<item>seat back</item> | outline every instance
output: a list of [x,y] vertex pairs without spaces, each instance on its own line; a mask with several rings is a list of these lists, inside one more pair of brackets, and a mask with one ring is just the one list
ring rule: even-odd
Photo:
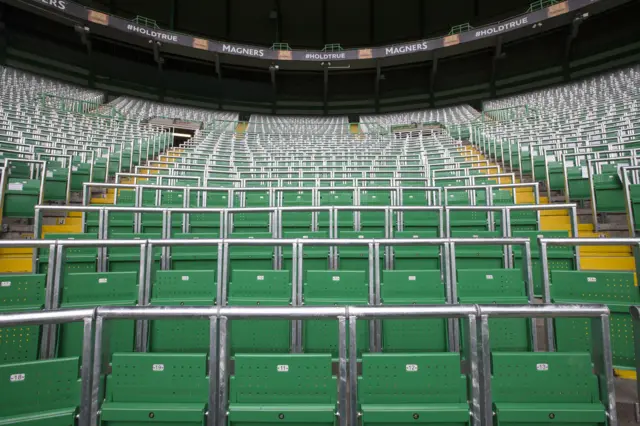
[[[34,311],[43,309],[45,300],[46,274],[27,274],[13,275],[0,275],[0,313],[5,313],[17,311]],[[33,360],[37,359],[39,342],[40,325],[27,326],[7,327],[0,328],[0,364],[6,364]]]
[[358,381],[358,399],[361,404],[423,404],[446,403],[460,403],[467,402],[467,377],[460,372],[460,357],[459,353],[400,354],[368,353],[362,355],[362,375]]
[[293,404],[335,404],[337,397],[336,378],[332,376],[332,362],[330,354],[285,354],[281,355],[247,354],[236,354],[235,359],[235,373],[230,379],[230,403],[265,404],[279,404],[283,406],[289,406]]
[[47,411],[79,407],[81,383],[78,375],[80,362],[78,357],[27,362],[18,364],[0,365],[0,424],[3,418],[25,415],[33,415]]
[[463,303],[527,303],[527,295],[524,281],[522,271],[517,269],[467,269],[457,271],[457,280],[458,296]]
[[208,398],[209,382],[207,375],[207,354],[170,354],[148,353],[118,353],[113,355],[111,374],[107,377],[106,394],[106,401],[132,403],[206,403]]
[[594,402],[599,400],[598,379],[593,373],[591,356],[587,353],[550,353],[546,352],[526,353],[516,353],[505,352],[492,354],[492,395],[494,403],[569,403]]

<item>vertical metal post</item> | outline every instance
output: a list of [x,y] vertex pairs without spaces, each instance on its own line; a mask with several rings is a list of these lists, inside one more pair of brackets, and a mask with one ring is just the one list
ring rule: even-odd
[[[98,239],[108,239],[108,211],[103,208],[98,212]],[[107,251],[105,247],[102,246],[97,248],[97,270],[100,272],[107,272]]]
[[[381,284],[380,261],[379,262],[380,254],[380,245],[377,241],[374,245],[374,306],[379,306],[382,304],[381,299]],[[380,319],[376,319],[374,324],[375,334],[375,338],[374,347],[375,351],[382,351],[382,323]],[[385,246],[385,250],[386,248],[389,246]]]
[[602,315],[599,317],[594,317],[591,321],[592,343],[592,355],[595,374],[599,376],[600,394],[600,398],[604,405],[607,412],[608,422],[608,426],[617,426],[618,422],[617,415],[613,367],[611,347],[610,326],[610,319],[609,315]]
[[357,392],[358,390],[357,385],[358,381],[357,368],[357,319],[355,316],[349,316],[349,333],[348,337],[349,345],[349,351],[348,355],[349,359],[349,365],[348,369],[349,375],[349,397],[350,395],[348,411],[349,409],[349,425],[358,425],[358,399]]
[[209,393],[209,397],[207,421],[207,426],[217,426],[217,420],[219,399],[218,390],[218,346],[218,320],[217,316],[209,316],[210,326],[210,331],[209,335],[210,341],[208,366],[209,368],[209,378],[210,382]]
[[[458,305],[457,286],[456,260],[455,249],[455,242],[444,243],[448,250],[448,254],[449,258],[447,264],[448,271],[446,285],[447,299],[447,303],[451,305]],[[454,318],[447,319],[448,325],[449,352],[459,352],[460,339],[459,328],[459,321]]]
[[[45,299],[44,304],[45,310],[49,310],[53,309],[54,283],[54,278],[57,273],[57,263],[56,258],[57,246],[56,242],[54,242],[49,246],[48,265],[48,269],[46,278]],[[49,347],[51,344],[51,332],[52,324],[42,324],[42,340],[40,350],[40,359],[46,359],[53,356],[53,352]],[[33,271],[38,271],[34,267]]]
[[[138,300],[138,304],[143,306],[148,305],[150,299],[151,277],[151,271],[154,260],[153,251],[153,245],[149,244],[149,250],[147,250],[147,242],[140,244],[140,255],[139,276],[138,280],[139,284]],[[135,336],[136,346],[136,351],[141,352],[146,352],[148,340],[148,321],[144,320],[136,320],[136,332]]]
[[219,344],[218,387],[219,399],[218,410],[218,425],[226,425],[228,395],[228,363],[229,353],[228,322],[228,318],[223,316],[219,317]]
[[101,401],[99,400],[100,394],[100,379],[102,367],[102,345],[104,325],[104,318],[98,314],[96,317],[94,338],[92,371],[91,392],[91,413],[90,426],[98,426],[98,414]]
[[93,327],[94,317],[83,318],[83,334],[82,353],[81,376],[81,396],[79,420],[79,426],[89,426],[91,419],[92,395],[92,371]]
[[[298,306],[298,256],[299,258],[298,249],[298,243],[296,242],[292,244],[292,269],[291,273],[292,281],[291,285],[292,289],[291,301],[291,305],[295,307]],[[292,353],[296,353],[298,345],[298,332],[299,320],[291,320],[291,347],[290,349]]]
[[492,373],[491,370],[491,358],[489,317],[486,315],[480,315],[480,335],[478,353],[480,354],[479,373],[481,412],[481,420],[480,424],[487,425],[493,425],[493,410],[492,403],[491,380]]
[[[350,424],[348,417],[349,413],[347,394],[347,323],[346,316],[338,316],[339,338],[339,351],[338,374],[338,399],[339,397],[338,408],[339,426],[346,426]],[[354,333],[353,337],[354,341],[356,338]],[[351,347],[351,341],[349,341],[350,345]]]
[[[542,266],[543,296],[543,302],[546,304],[551,304],[551,294],[547,247],[547,243],[541,242],[539,236],[540,255],[540,259]],[[553,320],[552,318],[545,318],[545,325],[547,336],[547,351],[551,352],[555,352],[555,336]]]
[[[467,358],[469,361],[469,370],[468,374],[471,385],[471,396],[472,406],[471,410],[472,426],[480,426],[482,421],[481,388],[478,354],[478,338],[477,315],[470,315],[466,318],[469,332],[469,339],[467,347]],[[479,361],[483,362],[484,358]]]

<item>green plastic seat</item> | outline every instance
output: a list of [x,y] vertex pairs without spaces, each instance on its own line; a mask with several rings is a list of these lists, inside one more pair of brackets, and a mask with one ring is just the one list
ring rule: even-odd
[[602,173],[594,174],[592,179],[598,212],[607,212],[616,213],[625,212],[625,197],[622,183],[618,174],[617,164],[604,164],[602,167]]
[[560,425],[603,426],[607,424],[605,408],[600,400],[598,381],[592,370],[592,362],[589,354],[577,352],[567,353],[550,353],[546,352],[526,353],[504,353],[492,353],[492,367],[493,373],[491,386],[496,425],[540,425],[547,424]]
[[7,183],[3,198],[2,213],[3,217],[28,218],[34,218],[35,207],[38,203],[40,194],[40,188],[41,182],[40,180],[12,177],[7,179]]
[[[392,271],[384,270],[382,274],[381,291],[381,300],[383,305],[442,305],[446,303],[446,292],[439,270]],[[427,319],[395,320],[382,320],[383,352],[443,352],[447,350],[447,321],[443,319]]]
[[[393,250],[394,270],[440,270],[440,246],[393,246]],[[418,239],[437,238],[437,230],[412,230],[410,231],[396,231],[394,235],[395,239]]]
[[101,425],[108,426],[150,424],[177,425],[204,425],[209,389],[209,379],[207,375],[207,356],[203,354],[171,354],[149,353],[133,353],[129,354],[114,354],[111,373],[107,376],[105,401],[101,408]]
[[[89,272],[96,272],[98,249],[93,247],[77,247],[69,246],[64,251],[65,256],[64,261],[64,270],[65,276],[72,273]],[[51,240],[98,240],[98,233],[77,233],[59,234],[49,233],[44,236],[44,239]],[[49,249],[38,249],[38,271],[42,273],[47,273],[49,267],[48,263]]]
[[[513,269],[485,269],[457,270],[457,291],[459,304],[510,304],[525,305],[529,303],[521,270]],[[524,318],[491,318],[489,322],[491,334],[491,346],[494,351],[527,351],[532,349],[531,326],[531,320]]]
[[74,357],[0,365],[0,425],[46,426],[67,426],[74,425],[76,416],[79,412],[81,383],[79,376],[80,365],[79,358]]
[[250,426],[276,424],[331,426],[336,425],[337,380],[332,374],[332,360],[330,354],[238,354],[235,358],[235,373],[230,377],[228,419],[229,426]]
[[[171,246],[170,250],[171,254],[171,270],[209,270],[213,271],[214,276],[217,277],[218,263],[218,248],[216,244],[212,246]],[[219,233],[178,233],[174,235],[174,239],[187,239],[191,240],[206,239],[219,239]]]
[[[640,292],[634,281],[634,272],[606,271],[567,271],[555,270],[550,272],[551,292],[552,303],[565,303],[602,304],[607,305],[611,313],[610,322],[611,344],[614,367],[620,369],[635,370],[635,360],[632,319],[629,310],[632,305],[640,304]],[[587,352],[591,350],[591,329],[589,319],[577,318],[559,318],[554,320],[557,350],[561,352]]]
[[[303,279],[306,279],[306,272],[310,270],[329,270],[328,260],[329,254],[329,246],[304,246],[303,261]],[[290,230],[283,229],[283,238],[288,239],[326,239],[330,236],[328,231],[317,231],[313,232],[305,231]],[[283,249],[283,268],[290,271],[292,270],[292,250],[290,246],[285,246]]]
[[[359,245],[357,246],[338,246],[339,269],[347,271],[364,271],[368,280],[369,274],[369,247],[366,245]],[[339,238],[344,239],[380,239],[384,238],[384,230],[355,231],[338,229]],[[380,259],[382,259],[384,254],[382,248],[380,251]],[[382,260],[380,263],[382,268]]]
[[67,189],[69,184],[68,173],[68,168],[62,167],[59,162],[51,161],[47,161],[47,170],[44,187],[44,201],[51,202],[66,202]]
[[[244,232],[269,231],[270,212],[251,212],[249,213],[233,213],[233,220],[234,232]],[[245,192],[245,207],[249,208],[264,207],[270,207],[270,200],[268,192],[256,191]]]
[[[65,277],[61,285],[61,291],[60,308],[92,308],[103,305],[116,306],[135,306],[138,301],[138,274],[134,272],[108,272],[100,273],[95,272],[91,273],[75,273]],[[130,320],[115,320],[107,322],[104,334],[111,352],[122,351],[132,351],[134,342],[134,322]],[[78,322],[62,324],[59,328],[58,343],[58,356],[80,356],[82,352],[83,323]]]
[[[360,206],[372,206],[376,207],[392,205],[392,191],[376,190],[360,190]],[[360,211],[360,223],[361,227],[364,231],[375,230],[384,230],[385,226],[385,211]]]
[[[456,265],[457,269],[475,269],[486,268],[497,269],[504,267],[504,260],[503,256],[504,250],[504,246],[500,245],[480,245],[459,244],[455,246]],[[454,229],[451,234],[453,238],[500,238],[502,234],[498,231],[481,231],[459,230]]]
[[[292,230],[309,231],[311,228],[313,217],[313,212],[282,212],[282,223],[283,231]],[[281,205],[284,207],[305,207],[313,205],[313,193],[310,189],[305,191],[286,191],[282,193],[282,201]]]
[[[342,190],[336,189],[334,190],[324,190],[320,191],[320,206],[353,206],[354,202],[353,191],[349,190]],[[338,227],[345,229],[353,229],[354,223],[354,211],[340,211],[338,214]],[[318,212],[318,223],[319,229],[326,230],[329,226],[329,212]]]
[[[151,290],[150,304],[156,306],[210,306],[216,304],[217,285],[216,281],[217,276],[214,270],[194,270],[166,271],[157,271]],[[150,321],[150,351],[155,352],[173,352],[206,353],[209,349],[209,330],[210,326],[208,321],[188,319],[177,319],[169,321]]]
[[[107,248],[108,271],[113,272],[117,272],[132,271],[139,272],[140,266],[140,250],[139,246],[114,246]],[[122,234],[115,234],[109,238],[127,240],[135,240],[158,239],[162,238],[161,234],[153,233],[146,234],[144,233],[124,233]],[[162,247],[154,247],[154,261],[152,267],[152,273],[158,270],[162,253]]]
[[[269,270],[273,269],[274,246],[250,246],[230,245],[229,252],[230,271],[239,270]],[[231,239],[270,239],[274,236],[269,232],[233,232],[230,236]]]
[[[7,274],[0,276],[0,314],[16,312],[30,312],[44,310],[45,300],[46,274]],[[37,360],[41,327],[36,325],[20,326],[0,328],[0,365]]]
[[467,393],[467,378],[460,370],[460,355],[455,353],[411,354],[388,354],[373,353],[362,355],[362,375],[358,380],[358,396],[359,410],[362,414],[362,426],[371,425],[388,426],[404,424],[428,424],[465,426],[470,424],[470,408]]
[[[290,271],[284,270],[279,271],[267,270],[262,271],[252,270],[233,270],[228,286],[228,305],[233,306],[290,306],[292,299],[292,287]],[[287,352],[290,348],[290,321],[284,320],[232,320],[230,324],[231,347],[232,353],[281,352]]]
[[[532,273],[534,285],[534,293],[537,297],[541,297],[543,293],[542,266],[538,241],[538,236],[542,236],[546,238],[569,238],[569,231],[512,231],[512,236],[518,238],[529,238],[530,240]],[[547,246],[547,261],[549,270],[575,270],[575,257],[573,249],[567,246],[552,246]],[[522,269],[522,250],[521,246],[514,246],[513,251],[516,268]]]
[[[355,305],[366,306],[369,302],[369,284],[364,271],[315,271],[311,270],[307,272],[303,288],[304,305],[311,306],[342,306]],[[338,357],[338,326],[337,321],[329,320],[308,320],[303,323],[303,342],[304,352],[311,353],[323,353],[330,352],[334,357]],[[357,326],[357,340],[358,352],[361,353],[368,344],[369,330],[366,321],[360,321]]]

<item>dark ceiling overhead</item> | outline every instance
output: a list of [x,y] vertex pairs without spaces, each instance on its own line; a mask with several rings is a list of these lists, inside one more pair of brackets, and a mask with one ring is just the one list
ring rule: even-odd
[[345,47],[371,46],[419,39],[446,34],[452,26],[467,23],[477,26],[508,18],[526,11],[530,4],[529,0],[306,0],[89,0],[79,0],[82,4],[120,16],[133,18],[139,15],[155,20],[160,27],[205,36],[213,39],[260,44],[269,46],[273,43],[287,43],[293,48],[321,48],[327,44],[338,43]]

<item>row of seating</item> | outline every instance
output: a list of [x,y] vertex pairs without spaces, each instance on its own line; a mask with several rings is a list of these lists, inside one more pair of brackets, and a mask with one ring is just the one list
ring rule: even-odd
[[[509,170],[519,169],[521,179],[525,174],[544,182],[549,196],[556,192],[564,195],[565,201],[590,202],[595,230],[604,229],[601,215],[606,214],[629,213],[629,206],[635,202],[625,182],[625,167],[633,169],[637,164],[640,145],[640,112],[638,108],[637,83],[640,79],[640,68],[635,67],[565,86],[486,103],[484,116],[488,118],[463,125],[474,145]],[[505,117],[505,111],[521,110],[525,107],[527,111],[526,115]],[[635,233],[635,224],[631,222],[628,230]],[[630,183],[636,184],[635,177]]]
[[[356,308],[302,311],[291,308],[277,312],[262,309],[239,312],[207,309],[131,309],[110,307],[93,310],[59,311],[57,320],[67,327],[73,324],[84,324],[84,331],[76,337],[85,343],[84,357],[71,357],[0,366],[0,376],[8,397],[1,400],[2,420],[8,424],[28,424],[34,420],[72,425],[79,412],[81,425],[131,423],[203,424],[217,418],[218,422],[240,425],[285,423],[334,425],[431,423],[484,425],[495,423],[547,423],[604,425],[617,422],[610,368],[607,364],[607,347],[593,353],[501,352],[492,347],[496,333],[488,333],[487,319],[494,310],[489,306],[466,305],[443,313],[425,307],[415,313],[415,322],[442,322],[451,317],[466,317],[467,341],[465,356],[454,352],[414,353],[368,353],[359,361],[345,352],[348,345],[347,328],[356,329]],[[297,315],[339,330],[335,335],[340,350],[338,374],[333,373],[334,361],[329,353],[237,354],[228,359],[227,344],[247,331],[242,325],[248,316],[275,323],[288,314]],[[204,337],[210,334],[208,328],[219,331],[219,342],[207,345],[201,353],[117,353],[105,361],[100,355],[91,360],[92,346],[96,354],[102,354],[103,332],[118,322],[117,318],[134,319],[155,318],[154,323],[183,321],[203,324]],[[599,307],[577,306],[549,308],[547,315],[597,317],[593,327],[604,327],[607,311]],[[18,327],[26,317],[31,324],[48,321],[45,315],[18,316],[7,319]],[[511,312],[531,317],[540,311],[512,305]],[[50,389],[58,392],[38,392],[38,404],[24,404],[35,389]],[[386,309],[388,322],[406,315],[406,311]],[[480,323],[482,346],[476,354],[476,318]],[[374,318],[379,310],[359,311]],[[594,348],[605,341],[594,338]],[[503,321],[499,316],[489,321]],[[92,343],[94,326],[96,341]]]
[[268,115],[252,114],[249,120],[247,131],[249,132],[265,134],[314,134],[318,135],[329,134],[333,136],[348,134],[350,131],[347,116],[328,117],[286,116],[272,116]]

